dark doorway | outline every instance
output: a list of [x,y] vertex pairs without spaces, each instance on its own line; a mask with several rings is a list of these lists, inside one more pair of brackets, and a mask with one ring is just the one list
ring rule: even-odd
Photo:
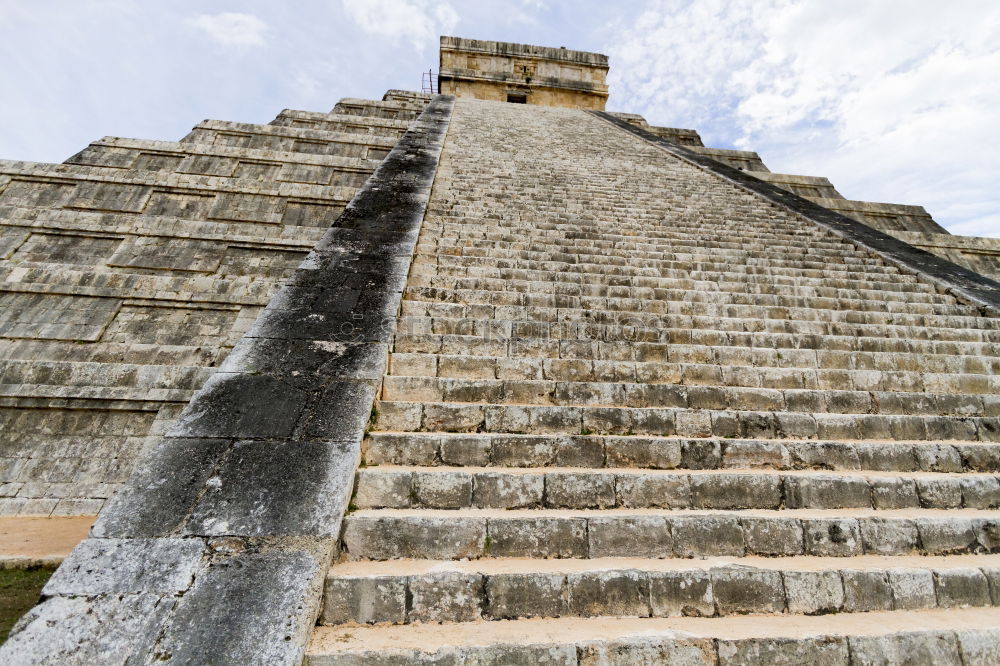
[[507,102],[511,103],[526,104],[527,102],[527,98],[526,94],[516,93],[507,93]]

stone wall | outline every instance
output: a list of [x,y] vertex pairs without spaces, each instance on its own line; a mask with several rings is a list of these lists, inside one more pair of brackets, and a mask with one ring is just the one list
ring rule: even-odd
[[441,93],[497,101],[510,101],[509,95],[522,96],[525,104],[603,110],[608,96],[606,80],[608,69],[607,57],[596,53],[501,42],[441,37],[439,84]]
[[915,231],[889,231],[890,234],[910,244],[964,266],[989,277],[1000,280],[1000,238],[957,236],[946,233],[930,233]]
[[401,136],[427,100],[417,97],[404,101],[345,100],[329,114],[285,110],[269,125],[204,120],[179,142],[104,137],[60,165],[0,161],[0,515],[96,514],[131,473],[133,468],[256,319],[280,283],[290,275]]

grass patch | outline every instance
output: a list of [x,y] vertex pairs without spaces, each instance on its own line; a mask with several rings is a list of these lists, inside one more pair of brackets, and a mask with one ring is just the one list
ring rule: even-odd
[[42,588],[55,569],[43,566],[29,569],[0,569],[0,644],[5,642],[13,626],[22,615],[38,602]]

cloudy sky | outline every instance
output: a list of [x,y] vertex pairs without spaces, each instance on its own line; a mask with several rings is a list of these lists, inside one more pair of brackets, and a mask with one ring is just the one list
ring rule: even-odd
[[642,113],[652,124],[696,128],[709,146],[757,150],[774,172],[828,176],[847,198],[923,205],[955,234],[1000,236],[1000,1],[987,0],[506,0],[0,0],[0,91],[0,158],[60,162],[95,138],[106,135],[176,140],[204,117],[265,123],[283,108],[327,110],[342,96],[377,98],[388,88],[419,89],[421,71],[437,66],[437,36],[445,34],[600,51],[611,56],[609,109]]

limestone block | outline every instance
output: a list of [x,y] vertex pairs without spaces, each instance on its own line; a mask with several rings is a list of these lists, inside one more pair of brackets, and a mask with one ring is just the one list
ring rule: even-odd
[[809,615],[839,612],[845,604],[845,590],[839,571],[784,571],[783,575],[788,612]]
[[711,576],[707,571],[700,570],[680,571],[649,572],[651,608],[652,617],[691,616],[712,617],[716,612]]
[[650,616],[650,584],[645,572],[629,570],[572,573],[567,576],[568,596],[567,608],[571,614],[582,617],[599,616],[625,616],[646,617]]
[[885,610],[891,610],[893,606],[893,594],[888,572],[876,570],[852,570],[848,569],[841,572],[844,591],[844,603],[843,608],[845,612],[859,612]]
[[368,623],[388,622],[401,623],[406,620],[406,591],[404,581],[391,576],[353,577],[327,576],[324,587],[324,602],[320,622],[324,624],[337,624],[349,622]]
[[523,617],[553,617],[565,614],[566,604],[563,594],[565,578],[562,574],[524,574],[508,573],[490,575],[486,580],[485,590],[487,602],[484,614],[494,619],[513,619]]
[[490,518],[489,523],[489,547],[486,554],[492,557],[587,557],[587,527],[584,519],[564,518]]
[[442,572],[429,575],[411,577],[408,585],[410,600],[407,616],[409,621],[432,622],[464,622],[479,619],[482,613],[483,589],[484,582],[481,575],[458,572]]
[[711,573],[712,589],[717,611],[721,615],[756,613],[780,613],[785,611],[786,604],[781,572],[740,566],[713,569]]
[[670,522],[674,543],[675,554],[680,557],[729,556],[742,556],[745,552],[743,532],[736,518],[703,515],[671,518]]
[[657,516],[618,516],[614,517],[589,517],[587,534],[590,558],[631,556],[636,557],[660,558],[672,556],[674,544],[669,522],[664,518]]

